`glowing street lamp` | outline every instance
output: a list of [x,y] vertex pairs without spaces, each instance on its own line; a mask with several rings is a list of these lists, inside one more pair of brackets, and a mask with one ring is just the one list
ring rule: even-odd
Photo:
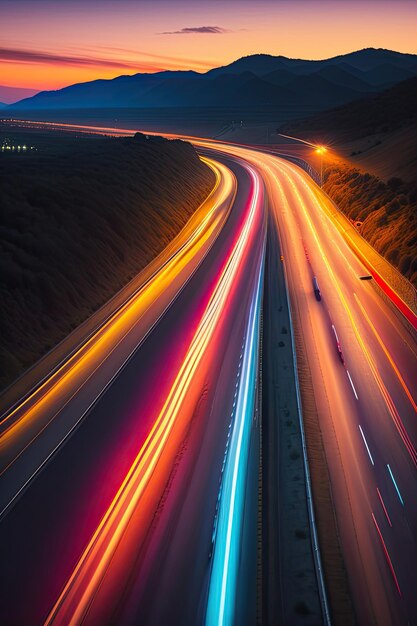
[[322,188],[323,184],[323,154],[327,152],[327,148],[323,146],[317,146],[316,151],[316,153],[320,155],[320,185]]

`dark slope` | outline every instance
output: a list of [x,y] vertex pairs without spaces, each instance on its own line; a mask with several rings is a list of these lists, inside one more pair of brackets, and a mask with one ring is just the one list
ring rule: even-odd
[[28,109],[91,108],[109,108],[141,106],[142,100],[147,92],[153,89],[156,85],[174,83],[197,76],[196,72],[160,72],[153,74],[138,74],[131,76],[122,76],[109,80],[99,80],[72,85],[56,91],[44,91],[32,97],[20,101],[9,107],[15,109]]
[[[74,136],[21,130],[21,138],[38,146],[38,153],[31,155],[0,155],[2,166],[0,176],[0,322],[0,387],[4,386],[58,342],[112,296],[155,257],[180,230],[211,189],[215,179],[212,171],[200,161],[191,144],[179,141],[170,141],[159,138],[78,138]],[[0,128],[0,137],[13,133],[16,138],[19,130]]]
[[319,142],[325,138],[332,139],[336,155],[344,155],[348,158],[333,161],[331,150],[325,163],[324,188],[340,209],[354,222],[362,222],[358,227],[361,234],[390,262],[417,287],[417,76],[399,84],[381,93],[317,115],[309,119],[285,125],[282,129],[284,133]]
[[417,76],[396,85],[381,93],[367,97],[329,111],[324,112],[307,119],[285,125],[284,129],[288,132],[306,132],[321,131],[344,137],[354,138],[394,130],[417,119]]

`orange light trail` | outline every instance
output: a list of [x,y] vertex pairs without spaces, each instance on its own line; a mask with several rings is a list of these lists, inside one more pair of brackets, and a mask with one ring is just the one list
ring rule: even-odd
[[[380,375],[366,346],[357,327],[356,322],[330,263],[319,240],[315,227],[304,203],[295,184],[285,172],[283,172],[288,181],[291,185],[300,205],[303,210],[306,220],[309,226],[333,284],[335,290],[338,293],[340,300],[349,319],[357,340],[374,376],[376,382],[382,394],[389,412],[400,436],[415,465],[417,466],[417,452],[412,442],[390,395],[382,380]],[[291,170],[292,168],[282,163],[282,169]],[[310,194],[316,203],[319,203],[316,197],[310,190]],[[274,176],[276,184],[280,188],[279,180]],[[297,175],[301,180],[301,175]]]
[[41,385],[19,406],[4,416],[0,424],[3,428],[0,438],[0,448],[3,464],[2,473],[4,473],[48,426],[56,416],[56,407],[62,410],[97,370],[105,359],[118,347],[133,326],[205,246],[219,233],[227,215],[223,206],[229,196],[233,196],[236,183],[230,171],[224,166],[208,159],[204,161],[212,168],[216,175],[216,186],[204,204],[202,220],[188,237],[150,280],[131,298],[85,343],[49,378]]
[[207,307],[204,313],[176,378],[163,407],[150,432],[117,493],[94,534],[46,621],[46,625],[57,624],[75,625],[80,623],[85,616],[105,574],[118,545],[163,453],[169,437],[183,409],[186,396],[219,322],[239,274],[251,238],[255,237],[257,230],[264,223],[262,209],[260,182],[258,176],[251,170],[252,186],[250,205],[247,209],[245,219],[238,237],[217,280]]
[[415,412],[417,412],[417,406],[411,393],[389,352],[373,324],[370,319],[359,299],[355,292],[354,296],[363,314],[379,344],[384,352],[394,371],[409,400]]

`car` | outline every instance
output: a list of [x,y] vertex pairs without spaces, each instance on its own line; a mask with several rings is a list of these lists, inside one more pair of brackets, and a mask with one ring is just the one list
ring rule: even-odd
[[339,343],[337,345],[337,350],[340,361],[344,364],[345,362],[344,356],[341,347]]
[[342,364],[346,363],[344,357],[339,340],[335,326],[332,323],[332,328],[336,341],[336,347],[339,358]]
[[317,300],[317,301],[321,301],[321,294],[316,276],[314,276],[312,281],[313,283],[313,287],[315,296]]

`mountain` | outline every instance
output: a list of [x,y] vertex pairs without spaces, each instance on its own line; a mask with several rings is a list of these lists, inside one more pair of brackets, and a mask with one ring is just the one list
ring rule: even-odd
[[339,66],[345,69],[349,69],[352,73],[368,71],[385,64],[410,70],[416,74],[417,55],[403,53],[382,49],[367,48],[362,50],[322,60],[313,60],[293,59],[282,56],[274,56],[262,54],[243,57],[228,65],[210,70],[206,75],[217,75],[249,71],[259,76],[280,70],[286,70],[296,74],[309,74],[328,66]]
[[341,87],[353,89],[354,91],[366,93],[370,91],[371,82],[367,81],[363,78],[350,72],[342,67],[342,64],[336,64],[332,65],[328,65],[309,75],[312,76],[319,76]]
[[396,176],[408,181],[417,182],[417,115],[417,77],[413,77],[394,86],[376,95],[358,100],[337,108],[320,113],[310,118],[285,124],[280,130],[281,132],[317,142],[330,138],[337,152],[346,156],[352,162],[385,179]]
[[12,108],[27,109],[92,108],[132,107],[139,106],[146,93],[159,84],[168,84],[179,80],[189,79],[199,75],[194,71],[174,72],[167,71],[150,74],[138,74],[131,76],[125,75],[109,80],[101,79],[85,83],[75,84],[56,91],[43,91],[30,98],[25,99],[13,105]]
[[283,56],[274,56],[266,54],[255,54],[238,59],[227,65],[209,70],[206,75],[211,77],[228,74],[233,74],[246,72],[250,72],[260,77],[264,75],[286,67],[288,63],[297,63],[297,61]]
[[417,119],[417,109],[415,104],[417,100],[417,77],[413,77],[394,86],[380,93],[316,115],[310,118],[300,121],[287,124],[283,128],[287,131],[321,131],[325,129],[333,134],[347,136],[353,139],[382,132],[389,132],[397,129]]
[[0,109],[5,108],[8,106],[6,103],[2,102],[0,102]]
[[417,74],[417,66],[400,67],[391,63],[384,63],[384,64],[371,68],[362,74],[362,79],[372,85],[379,86],[390,86],[414,76]]
[[410,76],[417,75],[417,56],[378,49],[367,49],[319,61],[297,59],[261,54],[241,58],[226,66],[213,69],[204,74],[188,71],[166,71],[153,74],[138,74],[131,76],[121,76],[111,80],[98,80],[86,83],[72,85],[56,91],[45,91],[12,105],[9,110],[79,109],[88,108],[142,108],[275,106],[287,108],[300,103],[317,111],[355,100]]

